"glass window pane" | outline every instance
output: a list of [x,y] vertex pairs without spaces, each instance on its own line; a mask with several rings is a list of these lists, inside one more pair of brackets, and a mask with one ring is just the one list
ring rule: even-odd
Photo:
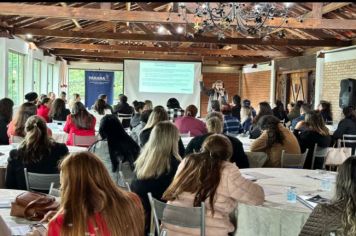
[[113,100],[113,104],[116,104],[118,102],[118,98],[119,94],[123,94],[124,90],[123,89],[123,71],[115,71],[114,74],[114,85]]
[[85,102],[85,70],[81,69],[69,69],[68,84],[68,96],[71,100],[72,96],[72,94],[77,93],[80,95],[83,103]]
[[53,92],[53,71],[54,65],[52,64],[48,64],[47,77],[47,92]]
[[20,54],[15,52],[9,51],[8,54],[8,86],[7,91],[8,97],[12,99],[13,100],[15,104],[19,104],[22,102],[23,96],[23,92],[24,70],[24,56]]
[[34,59],[33,66],[33,90],[39,94],[40,94],[41,90],[40,84],[41,76],[41,61],[36,59]]

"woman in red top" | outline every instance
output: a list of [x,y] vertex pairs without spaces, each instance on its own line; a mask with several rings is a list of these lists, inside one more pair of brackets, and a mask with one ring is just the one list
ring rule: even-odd
[[37,109],[37,115],[45,119],[46,122],[49,123],[49,113],[51,105],[51,101],[50,98],[46,97],[44,98],[43,98],[40,104]]
[[100,236],[142,236],[144,233],[144,214],[142,205],[137,195],[120,189],[112,180],[102,161],[96,155],[89,152],[80,152],[71,154],[64,159],[60,165],[61,198],[61,204],[59,210],[49,223],[48,228],[48,236],[76,236],[83,235]]
[[64,128],[64,132],[69,133],[68,138],[66,144],[69,145],[73,145],[73,134],[80,136],[94,136],[95,134],[95,127],[96,121],[95,117],[88,112],[85,107],[81,102],[76,102],[73,107],[72,110],[72,114],[68,115],[66,121]]

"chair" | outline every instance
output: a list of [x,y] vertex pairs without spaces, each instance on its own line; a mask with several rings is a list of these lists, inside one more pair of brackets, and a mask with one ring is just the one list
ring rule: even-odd
[[60,191],[59,189],[54,187],[55,183],[53,181],[50,186],[49,192],[48,194],[55,197],[60,197],[61,192]]
[[267,161],[268,155],[264,152],[245,152],[248,158],[249,162],[249,167],[252,168],[259,168],[263,167],[266,161]]
[[49,191],[50,187],[53,182],[54,186],[59,186],[60,184],[60,177],[59,173],[57,174],[43,174],[28,172],[26,167],[25,169],[24,167],[24,172],[27,190],[29,191],[32,189],[45,191]]
[[181,207],[167,204],[157,200],[153,198],[151,193],[148,193],[148,196],[151,207],[151,222],[150,235],[155,235],[155,230],[157,230],[157,235],[162,236],[167,234],[163,227],[160,227],[160,221],[164,224],[170,224],[181,227],[194,228],[200,228],[200,236],[205,236],[205,205],[203,201],[200,207]]
[[306,153],[298,154],[289,154],[285,153],[285,150],[282,150],[281,161],[281,168],[303,168],[304,164],[305,161],[309,150],[307,148],[305,152]]
[[[328,147],[319,147],[317,143],[316,143],[314,148],[313,153],[311,169],[325,169],[325,165],[326,157],[328,151]],[[317,164],[315,164],[316,162]],[[316,165],[316,167],[314,166]]]
[[80,136],[73,134],[73,145],[76,146],[88,147],[92,145],[95,141],[96,143],[97,137],[95,136]]
[[340,140],[339,147],[341,147],[341,142],[345,144],[343,145],[346,147],[351,147],[352,149],[353,156],[354,155],[356,155],[356,135],[346,134],[344,134],[342,140]]
[[119,174],[118,185],[122,188],[128,191],[129,192],[131,192],[131,189],[129,184],[126,180],[124,176],[122,171],[119,171]]

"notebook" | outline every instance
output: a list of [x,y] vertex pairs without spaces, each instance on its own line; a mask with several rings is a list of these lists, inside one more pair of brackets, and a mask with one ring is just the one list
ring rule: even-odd
[[321,197],[320,195],[311,196],[303,195],[297,195],[297,200],[303,204],[304,205],[311,209],[313,209],[320,203],[329,203],[330,201],[329,199]]

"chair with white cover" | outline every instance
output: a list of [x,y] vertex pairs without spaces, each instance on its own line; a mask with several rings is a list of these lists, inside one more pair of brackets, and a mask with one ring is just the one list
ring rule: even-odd
[[97,137],[95,136],[81,136],[73,134],[73,146],[76,146],[89,147],[95,142],[97,141]]
[[312,161],[311,169],[325,169],[325,166],[326,156],[328,152],[328,147],[319,147],[317,143],[316,143],[314,147]]
[[51,184],[53,183],[54,188],[55,187],[60,185],[60,174],[44,174],[29,172],[28,173],[27,168],[24,168],[24,173],[25,177],[26,187],[28,191],[32,190],[49,191]]
[[[170,224],[175,226],[182,227],[200,229],[200,235],[205,236],[205,205],[203,201],[200,207],[183,207],[171,205],[165,203],[153,198],[151,193],[148,193],[148,196],[151,207],[151,217],[150,234],[151,236],[155,235],[155,231],[157,231],[157,235],[162,236],[168,234],[164,228],[165,224]],[[162,227],[160,224],[163,223]]]
[[306,149],[305,153],[299,154],[289,154],[284,151],[286,150],[282,150],[281,161],[281,168],[298,168],[302,169],[304,165],[309,149]]
[[48,194],[55,197],[60,197],[61,191],[60,193],[60,189],[54,187],[55,185],[55,184],[53,181],[50,186],[49,192]]

